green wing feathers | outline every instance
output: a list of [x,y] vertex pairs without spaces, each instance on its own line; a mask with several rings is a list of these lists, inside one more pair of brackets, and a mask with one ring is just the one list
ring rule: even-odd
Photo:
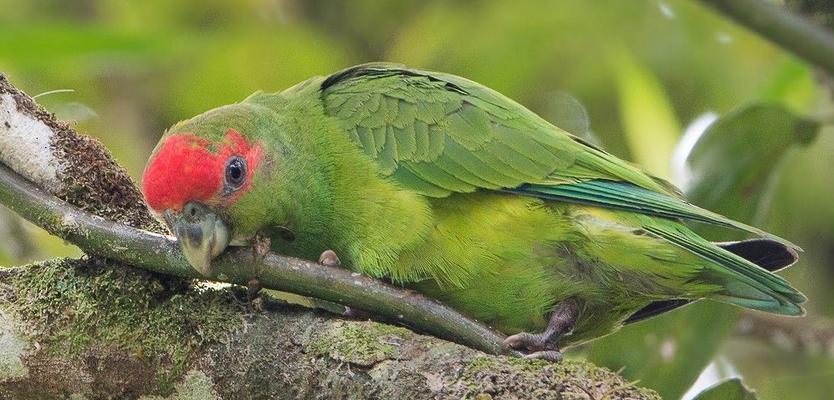
[[563,184],[598,178],[627,181],[650,190],[672,193],[667,186],[629,164],[587,144],[566,132],[548,123],[522,106],[496,92],[468,80],[450,75],[400,68],[385,64],[371,64],[352,68],[336,74],[323,81],[321,95],[326,112],[337,119],[345,130],[367,155],[376,160],[383,174],[393,176],[411,188],[429,196],[444,197],[454,192],[465,193],[481,189],[514,188],[526,183]]
[[698,236],[681,224],[680,220],[696,221],[738,229],[778,242],[790,249],[799,249],[794,244],[758,229],[697,207],[685,201],[676,188],[550,124],[521,105],[486,87],[457,76],[410,69],[388,64],[367,64],[342,71],[322,80],[319,94],[326,113],[335,119],[365,154],[376,161],[382,175],[392,177],[404,187],[430,197],[445,197],[451,194],[488,190],[627,211],[646,216],[646,231],[709,262],[700,278],[725,288],[712,297],[751,308],[791,315],[801,314],[804,297],[781,278]]

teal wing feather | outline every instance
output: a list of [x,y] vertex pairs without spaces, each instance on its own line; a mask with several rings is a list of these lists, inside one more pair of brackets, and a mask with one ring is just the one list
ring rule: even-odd
[[785,240],[687,203],[672,185],[559,129],[512,100],[482,85],[453,75],[409,69],[390,64],[376,63],[352,67],[322,80],[320,94],[326,113],[334,117],[360,148],[370,157],[376,160],[383,175],[394,177],[401,184],[428,197],[445,197],[452,193],[465,193],[477,190],[496,190],[569,202],[621,209],[673,219],[684,219],[732,227],[775,240],[793,248],[799,248]]
[[606,180],[590,180],[568,185],[549,185],[527,184],[506,191],[516,193],[530,195],[552,200],[573,202],[608,208],[619,209],[671,219],[681,219],[706,223],[742,230],[785,244],[794,249],[799,249],[796,245],[776,236],[759,229],[728,218],[716,213],[695,206],[681,198],[651,191],[629,183]]

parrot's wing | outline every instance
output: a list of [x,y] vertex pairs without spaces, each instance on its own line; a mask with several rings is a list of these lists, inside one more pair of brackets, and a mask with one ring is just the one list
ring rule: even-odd
[[466,193],[481,189],[494,190],[629,211],[668,218],[677,218],[729,226],[773,239],[795,248],[793,244],[752,227],[697,207],[685,201],[673,186],[609,154],[554,126],[514,101],[484,86],[457,76],[404,68],[396,65],[376,63],[349,68],[322,80],[320,96],[326,113],[335,118],[365,154],[377,161],[382,174],[394,178],[405,187],[430,197],[445,197],[452,193]]
[[519,104],[484,86],[452,75],[401,68],[388,64],[367,64],[348,69],[330,76],[321,85],[321,94],[327,114],[335,117],[367,155],[377,160],[384,175],[392,175],[409,188],[433,197],[444,197],[453,192],[471,192],[479,189],[502,189],[515,188],[526,183],[561,184],[601,178],[626,181],[648,189],[672,194],[671,185],[665,184],[623,161],[583,142],[579,139],[545,121]]

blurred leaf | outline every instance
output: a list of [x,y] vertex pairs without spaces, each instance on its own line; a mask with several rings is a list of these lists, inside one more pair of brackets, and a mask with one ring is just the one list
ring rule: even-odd
[[769,101],[778,102],[793,110],[803,110],[807,109],[812,105],[815,98],[816,86],[816,82],[812,70],[807,65],[795,58],[788,58],[781,63],[779,68],[775,69],[773,78],[769,85],[764,86],[760,96],[762,100]]
[[645,67],[639,64],[628,54],[624,53],[622,57],[617,58],[617,80],[619,93],[620,111],[629,148],[635,161],[654,174],[667,179],[671,176],[671,169],[669,155],[673,153],[680,131],[680,126],[670,103],[658,79]]
[[327,74],[350,65],[338,40],[328,40],[315,31],[298,27],[294,29],[275,27],[266,32],[260,31],[253,33],[247,30],[230,32],[187,50],[176,62],[177,66],[173,68],[167,92],[171,122],[196,115],[214,107],[239,101],[258,90],[269,92],[281,91],[312,76]]
[[757,398],[754,392],[744,386],[740,379],[736,378],[733,378],[717,384],[699,393],[693,400],[756,400]]
[[678,398],[689,388],[710,360],[723,339],[734,327],[737,310],[728,305],[705,301],[699,302],[646,321],[627,326],[617,333],[593,342],[587,354],[592,362],[616,370],[623,368],[623,375],[632,380],[639,380],[642,385],[656,390],[662,397],[671,399]]
[[727,357],[748,385],[755,388],[758,398],[778,400],[785,399],[829,399],[834,391],[834,362],[832,362],[831,343],[824,341],[814,344],[812,339],[806,339],[811,346],[820,346],[816,348],[800,347],[779,329],[772,329],[773,341],[755,340],[742,336],[733,336],[722,345],[721,353]]
[[[797,116],[782,105],[776,104],[754,104],[729,113],[710,126],[694,147],[687,159],[690,176],[686,191],[692,201],[701,206],[745,222],[757,223],[768,202],[770,195],[769,189],[779,165],[792,145],[806,145],[816,137],[820,123]],[[731,238],[731,232],[710,227],[708,231],[712,240],[721,240]]]
[[51,24],[33,25],[0,25],[0,61],[13,60],[15,64],[20,64],[33,68],[42,68],[48,65],[60,63],[65,67],[77,72],[80,65],[95,65],[107,60],[123,63],[130,61],[137,63],[143,63],[151,59],[168,53],[180,39],[175,39],[154,33],[139,35],[99,26],[60,24]]
[[[687,158],[691,176],[687,195],[694,203],[744,222],[755,222],[755,209],[766,206],[768,183],[778,170],[779,164],[792,145],[808,143],[816,134],[818,124],[794,115],[779,105],[752,105],[721,117],[706,130]],[[624,375],[658,391],[665,398],[679,398],[694,381],[716,352],[722,341],[734,327],[738,309],[724,304],[703,301],[648,321],[625,327],[621,332],[594,342],[588,354],[590,360],[616,370],[625,366]],[[724,240],[728,234],[725,230],[703,225],[693,225],[697,232],[713,240]]]
[[70,102],[64,102],[50,108],[50,109],[58,119],[69,122],[84,122],[99,116],[92,108],[80,102],[72,101]]

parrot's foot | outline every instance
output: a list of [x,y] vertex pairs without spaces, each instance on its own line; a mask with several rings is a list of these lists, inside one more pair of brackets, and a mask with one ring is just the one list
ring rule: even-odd
[[252,242],[253,256],[255,259],[256,263],[260,263],[263,259],[269,252],[271,248],[271,240],[268,236],[264,235],[259,232],[253,237]]
[[319,258],[319,263],[325,266],[332,267],[341,267],[341,262],[339,258],[333,250],[328,249],[323,252],[322,253]]
[[247,295],[250,300],[256,298],[259,294],[263,287],[262,283],[257,279],[252,279],[247,282]]
[[247,282],[247,297],[249,302],[253,308],[257,311],[262,311],[263,309],[264,300],[260,293],[263,288],[263,286],[258,279],[252,279]]
[[256,298],[262,287],[257,277],[259,276],[259,266],[269,252],[271,247],[271,239],[259,232],[253,237],[251,242],[253,259],[251,273],[252,278],[250,280],[247,284],[249,296],[250,300]]
[[260,295],[261,290],[263,287],[257,277],[259,275],[258,266],[263,260],[270,250],[271,242],[270,238],[258,232],[252,239],[253,265],[252,276],[255,276],[247,282],[247,297],[256,309],[260,310],[263,300]]
[[524,332],[507,337],[503,342],[504,346],[527,353],[525,358],[543,359],[553,361],[559,361],[562,357],[558,347],[558,342],[561,337],[572,330],[576,322],[579,312],[579,307],[575,300],[569,299],[558,304],[557,308],[553,312],[551,316],[547,327],[544,332],[536,334]]
[[[318,262],[323,265],[329,267],[341,267],[341,262],[336,253],[332,250],[328,249],[323,252],[320,256]],[[357,308],[349,307],[344,307],[347,309],[341,314],[345,317],[364,320],[366,319],[370,319],[371,314],[366,311]]]

